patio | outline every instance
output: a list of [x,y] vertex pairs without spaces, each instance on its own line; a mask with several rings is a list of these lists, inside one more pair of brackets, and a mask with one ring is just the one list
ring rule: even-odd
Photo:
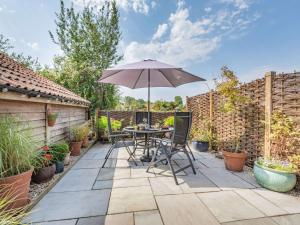
[[[92,147],[32,210],[28,220],[34,224],[51,225],[99,225],[103,224],[108,225],[163,225],[216,225],[220,224],[233,225],[295,225],[300,223],[300,199],[284,194],[273,192],[260,188],[256,183],[250,172],[234,173],[225,170],[223,161],[208,153],[194,152],[196,159],[194,163],[198,175],[193,174],[191,170],[187,170],[178,175],[180,185],[176,186],[168,168],[164,171],[163,166],[155,168],[149,173],[145,172],[147,164],[138,161],[139,166],[135,166],[127,161],[128,155],[124,149],[114,150],[105,168],[101,168],[108,146],[98,143]],[[179,155],[175,159],[177,165],[185,164],[185,159]]]

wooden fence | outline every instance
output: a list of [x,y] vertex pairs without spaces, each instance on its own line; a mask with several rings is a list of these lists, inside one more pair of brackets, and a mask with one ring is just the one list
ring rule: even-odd
[[270,121],[271,115],[275,110],[280,110],[290,117],[300,126],[300,73],[280,74],[276,75],[276,72],[269,72],[262,78],[243,85],[241,89],[244,95],[249,97],[251,101],[246,105],[241,105],[234,124],[233,117],[218,110],[223,100],[221,96],[215,91],[191,97],[187,97],[187,110],[193,111],[193,126],[202,129],[204,119],[210,120],[213,125],[219,141],[219,149],[232,148],[234,137],[234,125],[235,123],[237,133],[240,138],[240,146],[248,152],[248,159],[247,164],[252,165],[255,159],[259,156],[263,155],[267,156],[272,155],[270,140],[270,127],[267,123],[266,126],[262,121]]

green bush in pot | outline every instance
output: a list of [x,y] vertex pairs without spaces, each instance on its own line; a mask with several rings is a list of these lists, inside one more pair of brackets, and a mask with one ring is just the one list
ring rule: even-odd
[[85,131],[83,127],[79,125],[75,126],[74,125],[71,129],[71,154],[72,156],[76,156],[80,155],[81,145],[82,147],[82,142],[85,137]]
[[0,199],[3,193],[7,191],[4,187],[11,188],[15,192],[18,197],[14,199],[11,208],[22,207],[28,203],[28,196],[30,181],[32,175],[33,169],[33,164],[37,156],[35,144],[34,140],[32,138],[28,128],[24,123],[21,123],[19,119],[10,116],[0,117],[0,187]]

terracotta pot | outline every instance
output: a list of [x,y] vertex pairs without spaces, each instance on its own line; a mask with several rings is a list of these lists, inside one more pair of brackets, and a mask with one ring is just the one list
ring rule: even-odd
[[65,157],[64,161],[64,165],[68,165],[70,161],[70,153],[71,155],[70,151]]
[[32,176],[32,181],[39,184],[39,183],[43,183],[48,181],[52,179],[55,173],[56,169],[56,165],[54,164],[53,164],[50,166],[39,169],[35,171],[34,172]]
[[55,125],[56,121],[56,119],[48,119],[48,125],[49,127],[53,127]]
[[82,147],[86,148],[86,146],[87,148],[89,144],[89,140],[87,135],[83,140],[82,143]]
[[80,155],[81,145],[82,145],[82,141],[78,142],[71,142],[71,156],[76,156]]
[[243,167],[244,167],[247,156],[247,153],[245,152],[238,153],[225,151],[222,151],[224,157],[224,161],[226,169],[230,170],[231,171],[239,172],[243,171]]
[[12,202],[8,207],[9,209],[23,207],[27,205],[30,201],[29,196],[28,196],[31,177],[32,175],[33,169],[27,171],[17,175],[4,178],[0,179],[0,198],[4,197],[6,195],[11,195],[10,198]]

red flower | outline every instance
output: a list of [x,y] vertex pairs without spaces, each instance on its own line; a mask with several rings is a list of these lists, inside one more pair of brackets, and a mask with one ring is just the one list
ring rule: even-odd
[[41,149],[45,151],[49,151],[49,147],[46,145],[41,148]]
[[52,158],[52,155],[48,153],[47,152],[44,156],[44,158],[48,160],[49,162]]

